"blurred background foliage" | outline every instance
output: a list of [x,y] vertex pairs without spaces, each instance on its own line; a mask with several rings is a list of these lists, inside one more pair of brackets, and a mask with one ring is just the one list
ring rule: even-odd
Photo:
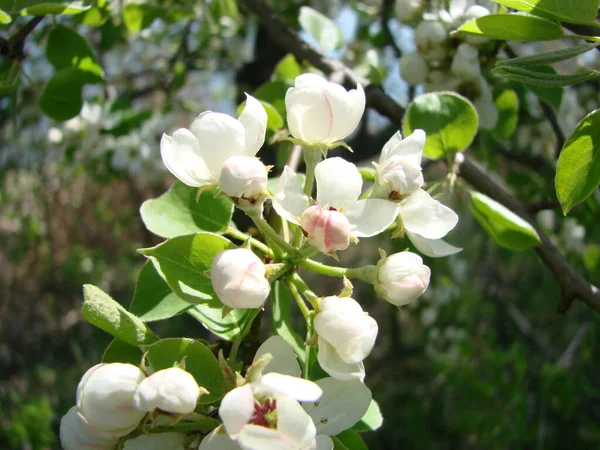
[[[34,15],[40,19],[17,54],[4,52],[0,70],[0,268],[0,449],[59,449],[56,430],[60,418],[73,403],[77,381],[86,369],[98,362],[111,337],[85,323],[80,314],[82,284],[92,282],[128,306],[143,259],[135,251],[161,242],[143,227],[138,211],[142,201],[162,194],[174,180],[162,166],[158,146],[161,133],[187,126],[198,113],[207,109],[234,114],[246,91],[269,103],[270,136],[284,124],[283,95],[297,73],[306,69],[271,40],[255,17],[234,0],[83,2],[78,14]],[[433,273],[432,285],[422,300],[400,310],[378,299],[369,286],[358,284],[356,297],[381,325],[378,343],[367,362],[367,381],[386,418],[380,431],[365,436],[370,448],[441,449],[594,448],[600,440],[600,323],[596,314],[577,301],[565,316],[557,314],[558,284],[532,251],[512,252],[497,246],[470,215],[467,194],[460,185],[439,184],[437,192],[462,218],[449,240],[464,251],[448,258],[426,260]],[[576,269],[593,283],[600,283],[599,192],[563,218],[553,193],[555,138],[534,94],[513,82],[519,100],[516,131],[506,139],[482,130],[470,152],[496,172],[520,199],[549,204],[535,216]],[[318,1],[273,0],[269,3],[297,30],[299,7],[307,4],[335,20],[346,44],[327,52],[385,88],[404,107],[416,93],[399,77],[397,46],[400,52],[412,50],[412,30],[395,19],[390,3],[374,0]],[[356,151],[349,157],[366,166],[398,127],[370,110],[349,143]],[[562,99],[557,118],[567,136],[588,110],[599,107],[599,83],[591,81],[553,93]],[[385,241],[373,238],[343,253],[340,264],[355,266],[373,262],[378,247],[397,252],[409,246],[408,240]],[[13,21],[0,26],[2,36],[8,39],[32,23],[32,9],[19,16],[22,7],[41,7],[39,2],[1,1],[0,9],[13,14]],[[163,336],[209,337],[196,321],[184,315],[153,327]],[[289,153],[289,144],[270,144],[261,154],[264,161],[282,167]],[[306,275],[319,295],[335,293],[340,287],[324,284],[322,277]],[[75,68],[66,56],[76,40],[87,56]],[[426,180],[444,179],[444,166],[434,162],[426,168]],[[521,54],[550,49],[552,43],[514,45]],[[598,69],[598,51],[580,57],[576,64]],[[264,336],[269,332],[269,320],[262,321]]]

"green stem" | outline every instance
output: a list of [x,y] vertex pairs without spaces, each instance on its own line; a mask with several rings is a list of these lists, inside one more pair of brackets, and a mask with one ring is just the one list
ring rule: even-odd
[[195,431],[199,431],[207,433],[213,430],[221,424],[219,420],[209,417],[201,415],[197,415],[194,422],[180,422],[170,426],[151,426],[148,431],[152,433],[182,432]]
[[273,253],[269,247],[263,243],[247,234],[240,231],[232,227],[228,227],[226,234],[230,236],[235,239],[243,241],[248,241],[249,239],[250,244],[258,249],[262,252],[271,257],[273,257]]
[[305,146],[303,148],[303,154],[306,168],[305,173],[304,193],[311,198],[314,182],[314,174],[316,165],[321,161],[322,155],[321,151],[318,149]]
[[305,259],[297,262],[298,265],[318,274],[342,278],[343,277],[359,279],[372,284],[370,273],[374,270],[375,266],[370,265],[359,268],[348,268],[331,266],[309,259]]
[[246,214],[252,219],[259,230],[263,235],[274,243],[287,253],[296,254],[297,250],[293,247],[278,234],[262,216],[262,212],[258,211],[251,211]]
[[235,340],[232,342],[232,346],[229,354],[228,361],[229,365],[235,373],[236,368],[235,367],[237,355],[241,342],[241,340]]
[[[306,343],[310,340],[314,332],[313,318],[311,313],[303,299],[296,285],[297,281],[295,280],[300,280],[306,286],[304,282],[297,274],[294,274],[286,279],[286,284],[289,290],[300,309],[305,319],[307,328],[306,337]],[[308,379],[310,363],[311,345],[305,345],[305,351],[303,373],[303,378]]]
[[293,276],[285,280],[286,285],[290,291],[303,316],[308,323],[311,313],[294,282],[292,280]]

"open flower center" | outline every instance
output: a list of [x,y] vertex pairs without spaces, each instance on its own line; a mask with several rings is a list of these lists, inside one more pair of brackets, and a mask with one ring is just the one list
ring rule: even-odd
[[276,428],[277,421],[276,414],[276,400],[269,399],[262,403],[256,402],[254,407],[254,411],[252,416],[250,420],[250,423],[268,428]]

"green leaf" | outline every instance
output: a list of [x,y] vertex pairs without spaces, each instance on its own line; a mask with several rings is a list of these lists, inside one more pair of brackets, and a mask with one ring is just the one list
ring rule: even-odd
[[52,2],[41,2],[21,10],[21,15],[31,15],[35,16],[52,15],[72,15],[79,14],[88,10],[92,7],[90,6],[86,6],[80,0],[75,2],[64,3]]
[[295,331],[293,327],[291,312],[291,304],[292,300],[289,291],[281,281],[278,280],[273,283],[271,292],[272,298],[272,313],[273,329],[275,333],[283,338],[292,348],[300,360],[302,365],[306,355],[304,341]]
[[451,92],[434,92],[421,95],[415,98],[408,108],[404,118],[403,131],[405,136],[410,135],[415,129],[424,129],[427,135],[424,151],[424,155],[431,159],[438,159],[454,153],[463,151],[469,147],[475,137],[478,127],[478,114],[470,101],[458,94]]
[[569,59],[593,49],[600,45],[600,42],[589,44],[583,44],[571,46],[549,52],[503,60],[498,61],[495,67],[506,66],[531,67],[536,67],[563,61]]
[[145,225],[148,230],[162,237],[167,238],[196,233],[202,231],[207,231],[215,233],[221,233],[225,232],[231,219],[233,211],[233,204],[228,198],[221,196],[215,198],[216,190],[204,191],[196,202],[198,188],[190,187],[178,180],[167,192],[155,199],[145,200],[140,209],[140,214]]
[[15,90],[19,83],[21,71],[21,63],[18,61],[13,61],[6,59],[0,64],[0,96],[11,94]]
[[227,384],[217,360],[209,348],[200,342],[192,339],[184,338],[170,338],[161,340],[151,345],[144,346],[145,356],[151,368],[156,371],[169,368],[177,365],[184,361],[186,371],[193,375],[198,385],[207,389],[210,393],[199,397],[199,403],[204,404],[212,403],[222,398],[227,389]]
[[85,84],[89,82],[89,74],[78,69],[73,68],[62,70],[55,74],[45,88],[40,98],[40,106],[43,112],[50,117],[56,120],[62,121],[70,119],[78,115],[83,105],[82,94],[82,89]]
[[334,445],[334,450],[368,450],[367,446],[362,438],[359,433],[351,429],[350,429],[343,432],[332,438]]
[[526,68],[510,66],[499,66],[492,69],[493,73],[501,75],[507,79],[527,84],[535,85],[543,87],[562,87],[581,83],[600,76],[600,71],[591,70],[575,74],[570,74],[566,75],[558,74],[546,73]]
[[49,34],[46,47],[46,55],[49,61],[54,67],[58,71],[65,69],[75,68],[90,75],[87,83],[100,82],[104,79],[104,73],[87,41],[80,35],[72,29],[62,25],[57,25]]
[[170,288],[157,272],[151,261],[147,261],[139,274],[129,311],[139,317],[142,321],[147,322],[162,320],[181,314],[193,307],[190,303],[179,298]]
[[286,83],[290,85],[294,85],[295,78],[303,73],[302,67],[300,65],[293,54],[288,54],[282,59],[278,63],[275,68],[272,78],[273,81],[280,81]]
[[[525,87],[532,92],[542,100],[549,104],[557,111],[559,110],[562,100],[563,92],[563,87],[546,87],[529,84],[524,84]],[[542,73],[552,74],[556,74],[556,70],[549,66],[542,66],[530,69]]]
[[358,423],[353,426],[352,429],[353,430],[361,432],[370,431],[374,431],[378,429],[382,426],[383,422],[383,417],[380,408],[378,404],[375,400],[371,400],[369,407],[367,411]]
[[12,22],[12,20],[11,16],[4,11],[5,10],[0,9],[0,24],[8,24]]
[[305,31],[318,43],[322,50],[331,50],[339,48],[344,45],[344,38],[340,30],[335,23],[324,15],[313,9],[307,6],[300,7],[299,22],[303,30]]
[[212,287],[210,279],[206,272],[210,269],[213,258],[218,252],[235,247],[230,241],[220,236],[209,233],[200,233],[193,235],[179,236],[168,240],[152,248],[140,249],[139,252],[149,258],[160,275],[180,298],[194,304],[205,303],[218,298]]
[[243,339],[249,332],[253,321],[260,311],[257,309],[235,309],[229,313],[226,317],[222,318],[223,310],[222,312],[223,305],[217,298],[205,304],[197,305],[186,312],[197,320],[208,330],[220,338],[227,340],[236,340]]
[[135,34],[151,25],[154,20],[162,15],[162,8],[146,3],[129,3],[125,5],[122,13],[124,22],[130,34]]
[[499,203],[480,193],[472,192],[470,200],[469,207],[475,218],[486,231],[489,234],[502,246],[514,250],[524,250],[539,244],[540,240],[536,230],[525,220]]
[[113,363],[118,362],[123,363],[127,363],[139,366],[142,360],[143,354],[139,347],[133,346],[115,338],[114,340],[109,343],[102,357],[102,363]]
[[520,13],[512,14],[492,14],[468,21],[460,27],[457,31],[467,34],[485,37],[492,39],[527,42],[532,41],[542,41],[559,39],[562,35],[562,29],[560,25],[555,22],[531,15]]
[[568,22],[585,24],[594,22],[598,9],[598,0],[493,0],[510,8],[540,16]]
[[498,139],[505,140],[510,138],[515,131],[518,123],[518,118],[519,106],[518,97],[515,91],[508,89],[506,89],[494,94],[494,101],[499,114],[498,121],[493,133]]
[[565,143],[558,159],[555,185],[558,198],[562,206],[563,213],[566,215],[572,207],[586,199],[600,184],[600,109],[596,109],[588,114],[577,126]]
[[97,287],[89,284],[83,286],[84,300],[82,308],[82,312],[85,319],[91,324],[109,333],[114,337],[127,343],[136,346],[153,343],[159,338],[136,316],[125,310],[125,308]]

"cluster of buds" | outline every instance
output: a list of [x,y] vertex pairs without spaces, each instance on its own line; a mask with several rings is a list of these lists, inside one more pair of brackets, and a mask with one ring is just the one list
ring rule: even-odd
[[399,61],[400,75],[407,83],[414,86],[423,85],[425,92],[448,90],[460,92],[473,102],[480,116],[480,125],[488,130],[496,126],[498,113],[494,105],[491,89],[482,73],[481,56],[494,51],[487,39],[476,36],[464,36],[452,33],[464,23],[490,14],[490,10],[483,6],[475,4],[474,0],[451,0],[448,10],[441,10],[434,13],[423,13],[426,3],[422,0],[396,0],[396,13],[400,21],[414,26],[415,51],[404,54]]

